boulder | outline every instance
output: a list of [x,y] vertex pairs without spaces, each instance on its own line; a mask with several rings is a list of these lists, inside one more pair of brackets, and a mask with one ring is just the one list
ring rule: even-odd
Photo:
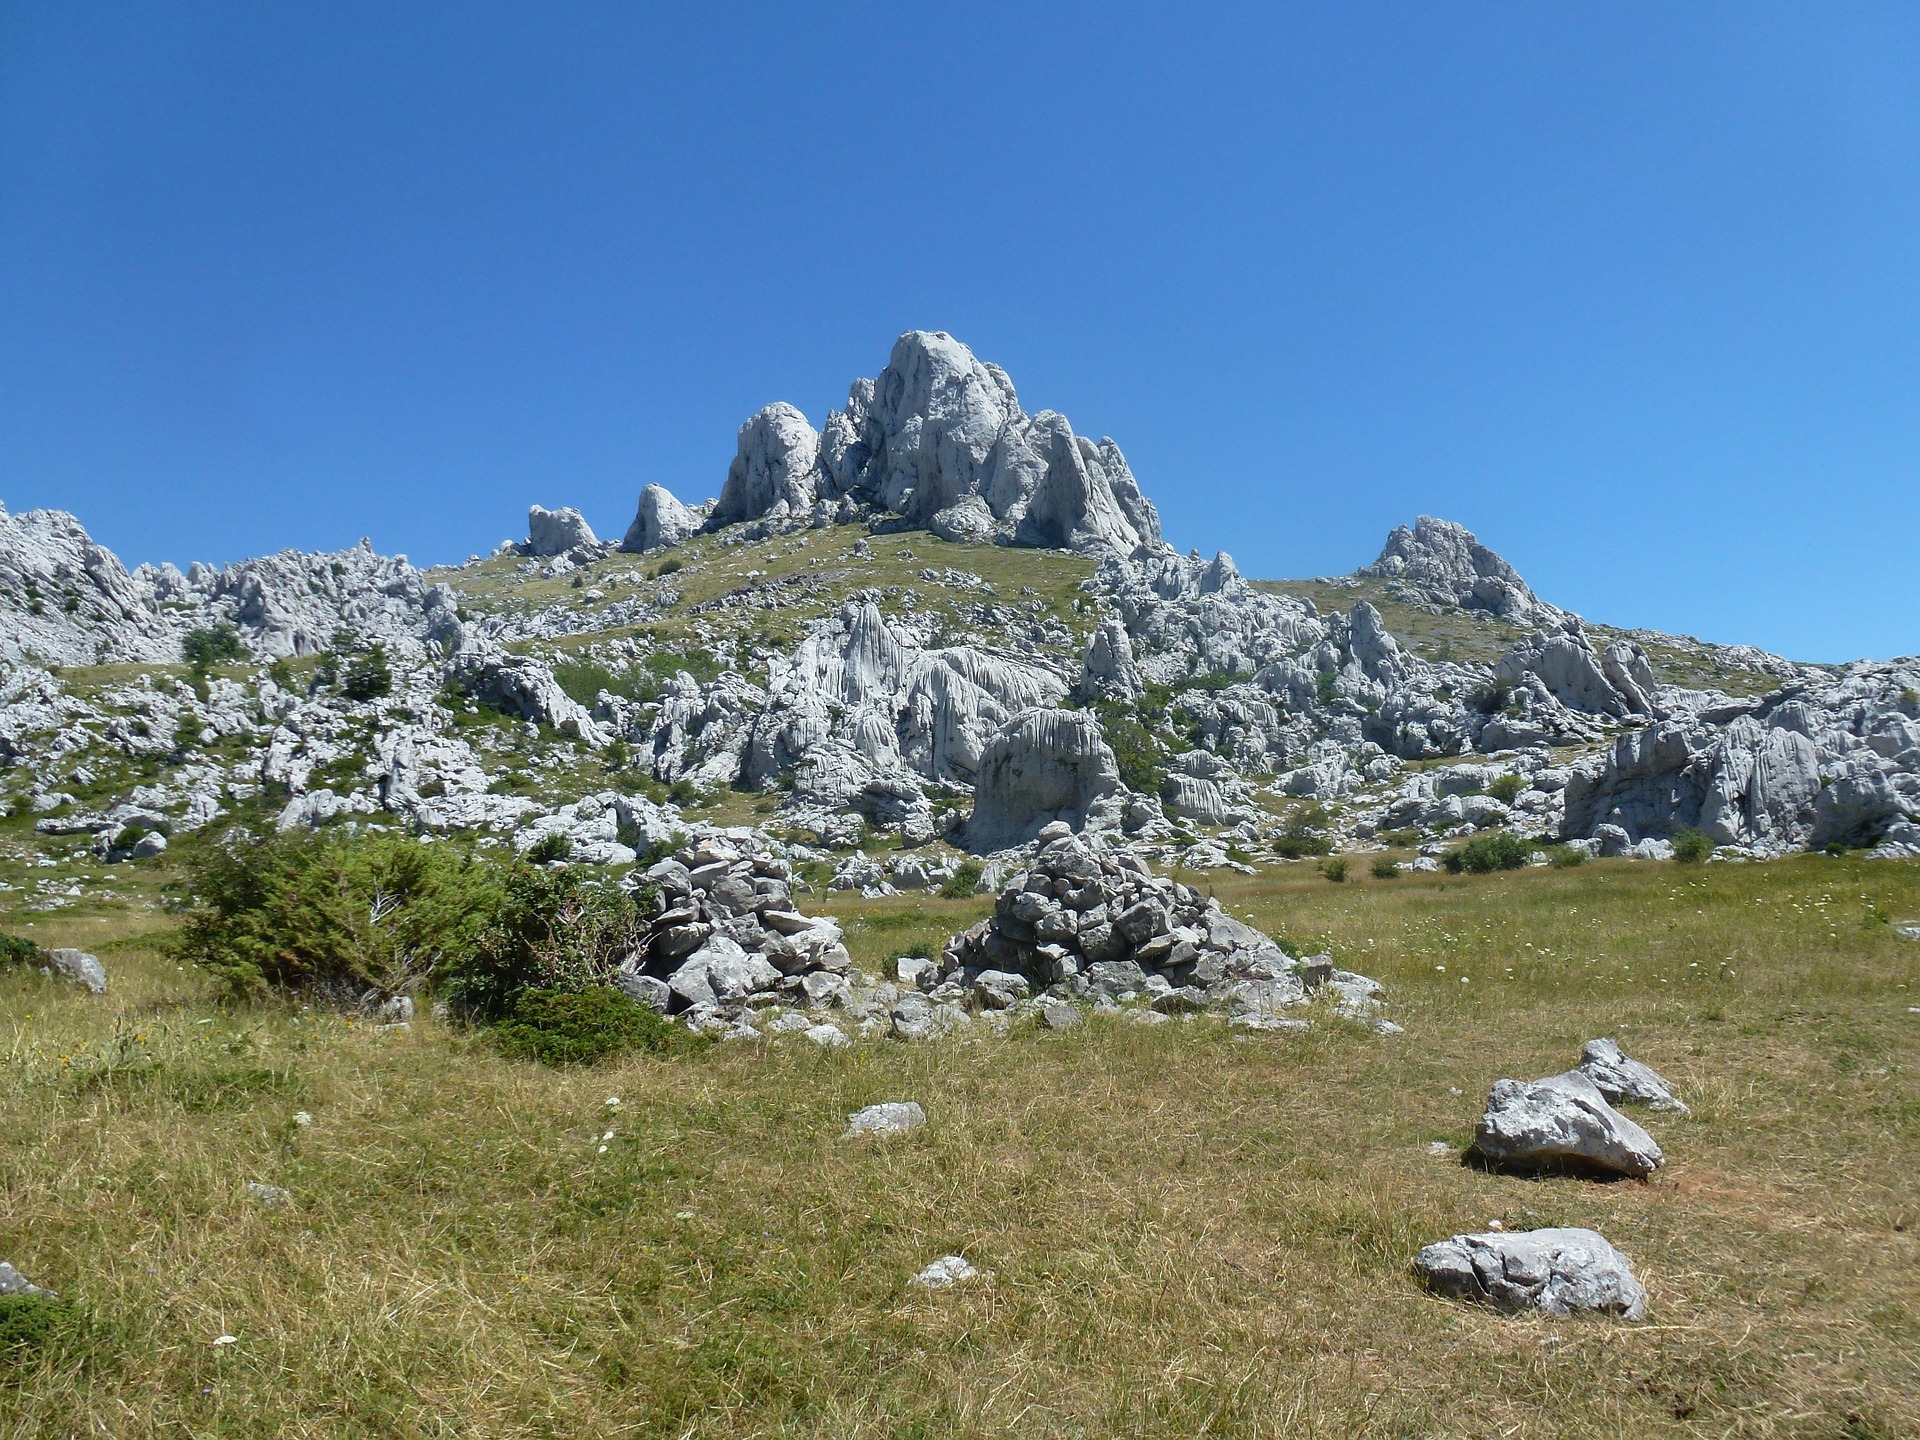
[[529,508],[528,539],[524,547],[527,554],[538,557],[560,556],[579,548],[596,546],[599,542],[580,511],[571,507],[549,510],[536,504]]
[[909,1283],[926,1288],[946,1288],[966,1281],[991,1281],[992,1273],[979,1270],[963,1257],[956,1255],[948,1255],[935,1260],[914,1276]]
[[58,1298],[52,1290],[31,1283],[10,1263],[0,1261],[0,1296],[21,1296],[51,1299]]
[[739,428],[736,454],[709,520],[712,525],[722,526],[776,514],[782,515],[810,511],[818,494],[820,437],[799,410],[787,403],[775,403],[762,408]]
[[618,547],[627,553],[644,553],[674,545],[698,533],[706,523],[713,508],[713,501],[695,508],[684,505],[663,486],[649,483],[641,491],[635,517]]
[[1589,1041],[1583,1048],[1579,1069],[1611,1104],[1642,1103],[1657,1111],[1687,1114],[1689,1109],[1673,1093],[1668,1083],[1650,1067],[1625,1055],[1616,1042],[1603,1038]]
[[1527,1083],[1502,1078],[1491,1089],[1484,1114],[1476,1130],[1475,1149],[1489,1163],[1517,1169],[1565,1168],[1602,1174],[1645,1178],[1664,1162],[1659,1146],[1642,1128],[1613,1109],[1593,1081],[1577,1070]]
[[1508,1314],[1535,1313],[1558,1317],[1591,1312],[1637,1321],[1646,1317],[1646,1295],[1627,1258],[1595,1231],[1582,1228],[1549,1228],[1526,1231],[1462,1234],[1421,1249],[1414,1267],[1426,1284],[1440,1294],[1484,1304]]
[[57,948],[48,952],[48,960],[52,970],[63,977],[85,986],[93,995],[105,994],[107,986],[106,972],[101,961],[90,953],[73,948]]

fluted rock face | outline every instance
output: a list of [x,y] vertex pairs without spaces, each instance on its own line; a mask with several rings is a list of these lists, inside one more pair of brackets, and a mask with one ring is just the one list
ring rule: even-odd
[[1472,533],[1459,524],[1422,515],[1413,527],[1396,527],[1375,563],[1358,574],[1397,581],[1413,596],[1431,603],[1486,610],[1510,619],[1525,621],[1556,617],[1559,612],[1539,601],[1516,570],[1499,555],[1479,543]]
[[[870,506],[951,540],[1128,553],[1143,543],[1160,543],[1159,520],[1111,438],[1096,442],[1075,433],[1065,417],[1047,410],[1030,416],[1020,406],[1010,377],[944,332],[910,331],[899,338],[881,375],[853,383],[846,409],[831,413],[819,433],[791,404],[770,404],[743,424],[726,482],[704,525],[710,528],[769,518],[801,518],[832,501]],[[646,496],[624,549],[651,548],[645,537],[663,533],[646,522]],[[664,492],[654,502],[655,513],[693,513]]]
[[1102,735],[1097,719],[1089,712],[1034,708],[1017,715],[989,741],[979,763],[973,814],[967,826],[968,843],[977,849],[999,849],[1029,841],[1051,822],[1062,821],[1076,831],[1085,827],[1097,802],[1122,790],[1114,755]]
[[765,406],[740,427],[736,453],[710,520],[715,527],[770,515],[810,511],[819,493],[820,437],[797,408],[783,402]]
[[690,507],[681,503],[663,485],[649,484],[642,489],[635,518],[621,542],[620,550],[631,553],[643,553],[675,544],[699,532],[713,511],[713,501],[703,506]]

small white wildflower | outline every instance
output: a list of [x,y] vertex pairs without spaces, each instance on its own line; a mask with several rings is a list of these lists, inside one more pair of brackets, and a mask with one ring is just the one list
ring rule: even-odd
[[610,1129],[601,1136],[603,1141],[611,1141],[615,1136],[615,1132]]
[[301,1127],[311,1126],[312,1116],[307,1111],[296,1111],[292,1118],[294,1125]]
[[607,1154],[608,1146],[604,1144],[599,1145],[597,1153],[602,1154]]
[[608,1108],[617,1108],[621,1106],[622,1102],[618,1096],[608,1097],[604,1103]]
[[225,1346],[238,1343],[238,1337],[228,1334],[224,1334],[215,1338],[212,1343],[215,1346]]

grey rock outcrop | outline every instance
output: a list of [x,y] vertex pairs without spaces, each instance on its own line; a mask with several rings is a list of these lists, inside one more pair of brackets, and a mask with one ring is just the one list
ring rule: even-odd
[[709,520],[713,526],[810,511],[817,497],[819,484],[820,436],[797,408],[783,402],[768,405],[744,422],[738,433],[737,451]]
[[596,749],[606,744],[609,736],[588,711],[566,694],[555,679],[551,669],[532,657],[512,655],[497,650],[464,650],[453,657],[447,667],[448,682],[481,703],[508,714],[551,726],[554,730]]
[[1420,1250],[1414,1269],[1436,1293],[1487,1305],[1508,1314],[1535,1313],[1558,1317],[1593,1312],[1635,1321],[1646,1318],[1646,1291],[1634,1275],[1629,1260],[1598,1233],[1585,1228],[1548,1228],[1529,1231],[1498,1231],[1458,1235]]
[[597,546],[599,541],[578,508],[566,507],[550,510],[536,504],[529,507],[528,538],[524,548],[527,554],[537,557],[550,557]]
[[1052,822],[1063,822],[1076,831],[1087,826],[1099,802],[1122,790],[1117,763],[1094,715],[1083,711],[1032,709],[1014,716],[984,747],[976,780],[974,808],[967,825],[967,842],[975,849],[996,850],[1026,842]]
[[107,976],[102,962],[93,954],[74,948],[57,948],[47,952],[50,967],[57,974],[83,986],[95,995],[105,994],[107,987]]
[[643,553],[674,545],[698,533],[707,523],[716,502],[711,501],[699,506],[686,506],[662,485],[648,484],[641,492],[635,518],[618,547],[624,552]]
[[1610,1104],[1642,1103],[1657,1111],[1686,1114],[1689,1108],[1674,1095],[1668,1082],[1650,1067],[1625,1055],[1616,1042],[1603,1038],[1590,1041],[1584,1046],[1579,1071],[1590,1079]]
[[1392,531],[1378,559],[1358,574],[1395,581],[1408,597],[1429,603],[1484,610],[1518,622],[1556,620],[1560,612],[1538,600],[1519,573],[1495,552],[1480,544],[1471,532],[1459,524],[1422,515],[1411,529],[1402,525]]
[[1493,1085],[1475,1135],[1475,1150],[1488,1162],[1517,1169],[1564,1168],[1643,1178],[1664,1163],[1659,1146],[1645,1130],[1613,1109],[1594,1082],[1578,1070],[1529,1083],[1504,1078]]

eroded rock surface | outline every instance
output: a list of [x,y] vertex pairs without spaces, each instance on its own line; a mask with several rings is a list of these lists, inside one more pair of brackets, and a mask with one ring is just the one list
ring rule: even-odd
[[1558,1317],[1587,1313],[1608,1314],[1633,1322],[1645,1318],[1648,1299],[1627,1258],[1596,1232],[1586,1228],[1551,1228],[1526,1231],[1462,1234],[1421,1249],[1414,1268],[1432,1289],[1446,1296],[1481,1303],[1510,1314],[1535,1313]]

